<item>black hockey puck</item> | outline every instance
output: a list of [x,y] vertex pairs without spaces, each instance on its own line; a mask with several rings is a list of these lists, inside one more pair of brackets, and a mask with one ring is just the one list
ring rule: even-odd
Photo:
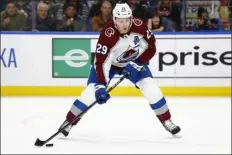
[[52,144],[46,144],[46,147],[52,147],[54,145]]

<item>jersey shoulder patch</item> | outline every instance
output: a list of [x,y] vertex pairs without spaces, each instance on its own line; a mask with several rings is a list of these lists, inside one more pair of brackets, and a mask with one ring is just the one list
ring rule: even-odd
[[138,18],[135,18],[134,17],[133,22],[131,30],[132,28],[132,32],[137,33],[143,35],[145,35],[147,30],[147,26],[145,22],[142,20]]
[[134,25],[138,26],[138,27],[142,25],[143,23],[143,21],[141,19],[135,18],[133,20]]
[[101,32],[99,38],[100,42],[102,42],[102,44],[106,44],[110,47],[113,47],[115,45],[119,38],[119,36],[114,26],[114,25],[113,21],[111,21],[107,23]]
[[105,35],[108,37],[110,37],[114,35],[115,33],[115,31],[113,27],[109,27],[105,29]]

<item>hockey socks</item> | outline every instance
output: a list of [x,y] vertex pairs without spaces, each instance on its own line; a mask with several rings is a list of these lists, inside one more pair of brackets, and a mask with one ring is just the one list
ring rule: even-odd
[[[87,108],[87,106],[79,100],[77,98],[73,104],[70,110],[66,116],[67,121],[70,122],[71,120],[82,112],[86,110]],[[72,123],[72,125],[76,125],[79,121],[81,118],[78,119],[78,120]]]
[[150,105],[152,109],[156,114],[156,115],[161,122],[163,122],[170,119],[171,117],[168,106],[167,105],[165,98],[164,97],[162,98],[157,102],[153,104],[150,104]]

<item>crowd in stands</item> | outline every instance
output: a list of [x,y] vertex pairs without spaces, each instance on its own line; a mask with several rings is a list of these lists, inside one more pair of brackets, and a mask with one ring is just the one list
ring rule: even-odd
[[218,7],[215,9],[217,16],[212,17],[207,9],[203,7],[199,7],[196,11],[197,19],[193,22],[186,24],[185,16],[186,10],[185,0],[5,0],[1,0],[5,5],[1,8],[1,24],[0,22],[1,31],[79,31],[93,31],[100,32],[107,22],[112,19],[112,11],[116,3],[120,2],[123,3],[128,3],[133,11],[133,16],[144,20],[147,24],[148,28],[155,32],[165,32],[188,31],[211,30],[231,30],[231,12],[232,0],[217,0]]

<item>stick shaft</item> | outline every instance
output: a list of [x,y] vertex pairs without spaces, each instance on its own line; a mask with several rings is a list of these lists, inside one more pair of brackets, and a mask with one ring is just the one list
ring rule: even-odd
[[[96,101],[92,103],[86,110],[82,112],[71,120],[70,122],[60,129],[54,134],[46,140],[45,140],[43,145],[50,141],[51,140],[55,137],[61,132],[74,122],[79,118],[82,116],[94,106],[97,102],[98,101]],[[126,73],[123,77],[120,78],[118,82],[117,82],[107,90],[107,93],[109,93],[121,83],[129,74],[130,73]]]

